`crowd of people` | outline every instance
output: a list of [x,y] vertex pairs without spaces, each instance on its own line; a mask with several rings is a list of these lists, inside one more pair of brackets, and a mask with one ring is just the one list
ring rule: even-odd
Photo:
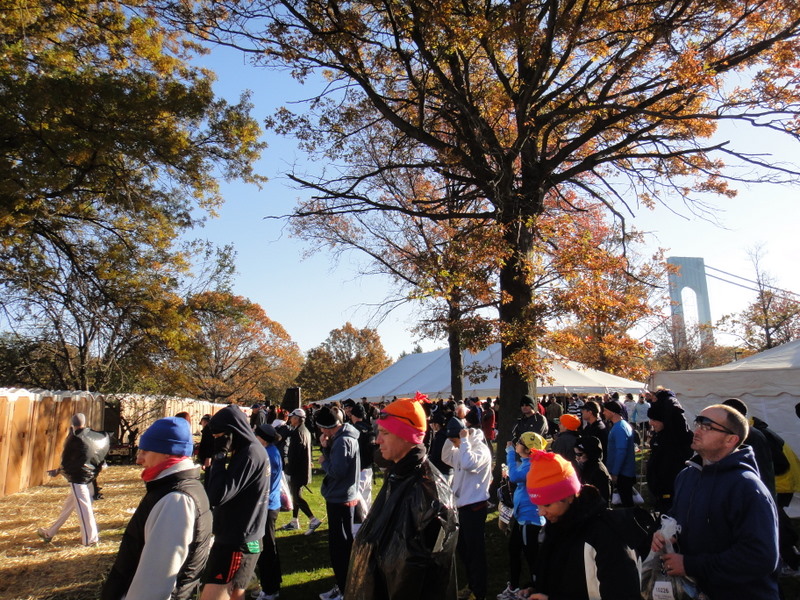
[[[642,598],[641,540],[632,541],[627,523],[641,498],[635,484],[643,478],[652,514],[672,516],[681,526],[675,539],[665,540],[654,521],[638,535],[659,555],[661,576],[688,580],[710,600],[779,599],[779,570],[798,571],[797,537],[784,510],[791,499],[800,464],[787,444],[761,420],[747,417],[747,406],[737,398],[705,408],[691,426],[676,395],[667,389],[641,395],[555,398],[520,397],[518,415],[504,416],[493,399],[431,400],[421,395],[377,405],[364,401],[283,410],[254,404],[250,416],[234,404],[203,418],[199,444],[195,444],[186,415],[158,419],[140,436],[137,456],[146,492],[125,530],[117,557],[99,595],[104,600],[179,598],[241,599],[254,577],[259,577],[258,600],[276,600],[280,594],[281,568],[276,531],[282,488],[291,499],[292,519],[279,529],[312,535],[323,522],[302,496],[312,476],[312,446],[318,445],[333,588],[319,595],[321,600],[416,599],[484,600],[490,595],[485,532],[487,517],[498,501],[493,467],[499,419],[513,419],[503,473],[509,503],[507,583],[497,600],[632,600]],[[48,543],[73,510],[78,513],[83,544],[95,544],[98,537],[91,510],[91,482],[101,468],[108,437],[86,428],[84,415],[76,414],[63,452],[61,469],[72,485],[61,514],[52,526],[37,532]],[[637,470],[636,451],[649,447],[641,478]],[[467,579],[459,590],[456,574],[459,561]],[[373,502],[373,483],[381,471],[383,482]]]

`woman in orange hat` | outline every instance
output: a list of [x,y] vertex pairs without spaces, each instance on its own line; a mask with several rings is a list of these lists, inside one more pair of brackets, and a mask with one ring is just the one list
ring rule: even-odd
[[530,456],[530,468],[526,482],[529,498],[547,521],[537,557],[537,575],[534,588],[524,596],[530,600],[555,600],[560,597],[575,600],[640,600],[640,581],[634,552],[626,546],[609,515],[610,511],[594,486],[582,486],[572,464],[557,454],[533,450]]

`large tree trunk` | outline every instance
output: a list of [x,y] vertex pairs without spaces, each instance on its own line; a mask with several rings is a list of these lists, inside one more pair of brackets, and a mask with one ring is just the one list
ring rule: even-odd
[[[448,329],[448,337],[450,364],[451,388],[451,393],[456,401],[463,399],[463,381],[464,369],[461,338],[461,330],[457,321],[452,320],[453,314],[456,310],[451,305],[450,310],[450,325]],[[455,326],[451,325],[455,322]]]
[[519,412],[519,402],[522,396],[535,393],[535,381],[529,381],[514,360],[514,355],[517,351],[532,348],[535,341],[520,333],[528,329],[519,325],[531,317],[533,302],[533,290],[529,275],[529,257],[534,247],[534,233],[529,226],[517,219],[506,226],[505,235],[508,246],[516,249],[502,267],[500,273],[501,302],[499,311],[502,330],[502,358],[500,378],[500,394],[498,410],[498,435],[496,445],[494,479],[499,482],[501,466],[505,459],[505,445],[511,438],[512,429]]

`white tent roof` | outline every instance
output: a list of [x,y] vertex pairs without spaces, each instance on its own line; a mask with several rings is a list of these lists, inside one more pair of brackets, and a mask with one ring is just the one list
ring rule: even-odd
[[[451,394],[449,350],[445,348],[437,351],[407,355],[391,366],[363,382],[326,399],[324,403],[351,398],[366,398],[371,402],[390,400],[394,397],[413,397],[418,390],[432,398],[447,397]],[[541,394],[558,393],[603,393],[612,391],[638,393],[645,384],[584,367],[576,363],[540,350],[540,352],[556,359],[550,366],[550,375],[553,380],[552,384],[537,383],[537,392]],[[485,367],[495,368],[483,383],[472,384],[465,377],[464,384],[464,395],[474,397],[499,396],[499,372],[501,349],[499,342],[476,354],[464,350],[463,357],[465,368],[476,362]]]
[[755,396],[774,397],[787,394],[800,398],[800,340],[796,340],[737,361],[716,367],[686,371],[671,371],[656,373],[654,377],[655,384],[680,392],[685,397],[704,398],[710,394],[728,397],[740,397],[743,393]]
[[653,377],[654,386],[661,386],[674,391],[687,413],[687,417],[692,419],[706,407],[733,397],[741,399],[748,406],[748,414],[762,419],[788,443],[800,455],[800,422],[796,417],[794,407],[800,400],[800,339],[734,362],[717,367],[685,371],[671,371],[655,373]]

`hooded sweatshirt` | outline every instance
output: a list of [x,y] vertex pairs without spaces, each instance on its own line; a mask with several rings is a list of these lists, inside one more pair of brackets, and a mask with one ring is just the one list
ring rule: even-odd
[[243,411],[235,405],[230,405],[214,415],[208,424],[212,433],[222,432],[231,436],[230,455],[227,461],[216,456],[208,472],[207,493],[213,512],[213,531],[216,544],[236,546],[243,550],[245,545],[264,538],[269,484],[269,464],[266,452],[257,440]]
[[461,438],[460,446],[456,447],[451,440],[447,439],[442,452],[442,461],[454,468],[454,474],[452,486],[458,508],[485,501],[489,499],[489,486],[491,482],[491,454],[488,446],[484,440],[483,433],[480,429],[470,428],[466,437]]
[[360,472],[359,431],[352,425],[346,422],[332,437],[325,451],[326,459],[322,464],[322,468],[326,475],[321,486],[321,493],[327,503],[347,503],[359,499],[358,487]]
[[678,538],[679,550],[684,556],[684,565],[687,575],[696,578],[699,588],[707,594],[711,600],[729,600],[733,598],[746,598],[750,600],[777,600],[778,532],[776,506],[769,492],[759,477],[753,453],[749,446],[743,446],[718,462],[704,466],[699,456],[693,457],[676,479],[674,503],[670,513],[682,528]]

